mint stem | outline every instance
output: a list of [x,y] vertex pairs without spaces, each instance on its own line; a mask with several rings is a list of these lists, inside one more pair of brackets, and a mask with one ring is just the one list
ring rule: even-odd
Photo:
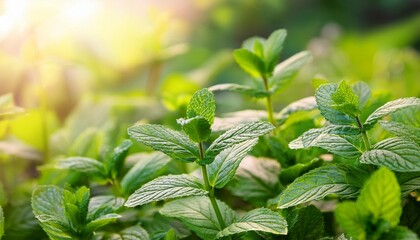
[[358,124],[358,126],[361,132],[365,148],[366,151],[370,150],[371,148],[369,140],[366,132],[363,128],[363,126],[361,122],[359,117],[357,116],[356,115],[356,120]]
[[271,123],[275,126],[277,125],[275,120],[274,117],[272,104],[271,95],[269,93],[268,79],[267,78],[264,74],[262,77],[263,79],[265,91],[266,91],[268,95],[266,97],[266,103],[268,118]]
[[[224,229],[226,226],[220,210],[214,196],[214,189],[210,184],[208,176],[208,173],[206,165],[202,165],[201,167],[203,178],[205,185],[206,190],[209,191],[209,195],[208,196],[212,205],[213,209],[215,213],[221,228],[222,229]],[[203,147],[202,143],[199,143],[200,157],[202,159],[204,158],[204,154]]]

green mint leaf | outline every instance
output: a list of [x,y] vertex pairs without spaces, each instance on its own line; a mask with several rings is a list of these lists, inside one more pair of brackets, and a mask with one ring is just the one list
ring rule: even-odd
[[356,239],[360,239],[361,240],[366,239],[366,227],[368,224],[368,220],[369,215],[360,205],[355,202],[345,202],[338,204],[335,210],[335,216],[337,221],[343,230],[350,236]]
[[400,185],[402,198],[407,196],[413,191],[420,189],[420,172],[404,172],[400,173],[396,173],[396,176]]
[[69,157],[58,162],[57,167],[57,168],[74,170],[74,171],[86,173],[86,174],[101,177],[105,177],[105,168],[103,164],[97,160],[91,158],[83,157]]
[[395,137],[393,138],[389,138],[379,142],[372,147],[372,149],[363,153],[360,159],[360,162],[374,165],[385,166],[394,171],[409,172],[420,171],[420,164],[419,157],[420,148],[418,144],[410,140],[403,138]]
[[215,100],[214,95],[212,92],[205,88],[196,92],[191,99],[188,105],[187,106],[187,118],[193,118],[197,116],[200,116],[207,120],[210,125],[212,125],[214,121],[214,119],[216,108]]
[[74,197],[75,196],[78,208],[78,215],[79,217],[78,222],[82,223],[83,224],[87,218],[88,212],[88,208],[90,201],[90,191],[87,187],[83,186],[82,186],[74,193]]
[[323,160],[318,158],[314,158],[313,160],[307,162],[301,163],[297,163],[292,166],[287,168],[283,168],[281,171],[280,177],[281,183],[285,184],[289,184],[295,180],[298,177],[311,170],[322,166],[324,162]]
[[260,37],[252,37],[245,40],[242,45],[242,48],[244,48],[254,53],[259,57],[262,59],[264,58],[264,45],[266,40],[264,38]]
[[227,83],[225,84],[221,84],[215,85],[209,88],[209,90],[214,92],[219,91],[227,91],[239,93],[244,94],[251,97],[260,98],[264,98],[270,95],[270,93],[269,93],[263,89],[259,89],[258,87],[253,87],[237,84],[233,84]]
[[278,92],[285,89],[291,82],[293,78],[303,66],[309,62],[312,58],[311,54],[306,51],[298,53],[287,59],[279,64],[275,67],[273,75],[269,80],[269,84],[270,90],[274,92]]
[[121,217],[121,215],[113,213],[111,213],[102,216],[96,219],[95,219],[87,224],[84,229],[85,232],[92,232],[99,228],[114,222],[119,218]]
[[175,231],[172,227],[166,234],[165,236],[165,240],[177,240],[176,233],[175,235]]
[[215,121],[212,126],[212,130],[221,132],[226,131],[235,127],[240,124],[250,123],[251,122],[260,121],[267,118],[267,115],[266,111],[256,110],[242,110],[244,111],[240,111],[228,113],[224,114],[222,118],[215,117]]
[[381,236],[381,240],[394,240],[398,239],[399,240],[419,240],[419,238],[416,233],[415,233],[406,227],[401,226],[397,226]]
[[201,116],[197,116],[197,117],[186,119],[182,119],[182,118],[177,120],[177,123],[181,125],[184,131],[189,137],[191,141],[198,143],[206,141],[210,136],[211,132],[211,126],[209,122]]
[[115,212],[122,208],[124,204],[125,200],[125,199],[118,197],[105,195],[103,196],[96,196],[91,198],[89,203],[88,208],[87,220],[89,221],[97,219],[101,217]]
[[299,177],[282,192],[279,201],[279,208],[286,208],[308,202],[321,199],[330,194],[336,194],[342,198],[348,198],[356,196],[361,188],[364,180],[368,178],[368,174],[361,170],[346,166],[324,166],[310,171],[307,173]]
[[403,98],[399,99],[389,102],[375,110],[366,120],[363,126],[365,129],[369,129],[375,125],[378,120],[385,116],[408,107],[413,107],[412,111],[419,111],[420,105],[420,98],[412,97],[408,98]]
[[338,84],[324,84],[319,86],[315,93],[316,102],[321,113],[325,118],[325,119],[334,124],[340,125],[357,124],[355,119],[350,117],[344,113],[333,108],[332,105],[337,104],[333,100],[331,95],[338,90]]
[[250,75],[255,78],[261,78],[265,73],[265,66],[263,60],[257,55],[250,51],[246,49],[235,49],[233,53],[234,58],[238,65],[246,72]]
[[362,110],[364,110],[363,109],[370,98],[371,96],[371,91],[369,87],[366,83],[362,82],[358,82],[353,85],[352,84],[352,89],[355,94],[357,95],[359,102],[359,109]]
[[224,150],[242,142],[253,139],[266,134],[274,129],[274,126],[267,122],[250,122],[252,123],[247,123],[239,125],[236,127],[227,131],[218,137],[210,146],[205,152],[205,156],[202,163],[206,164],[210,164],[218,154]]
[[312,205],[302,208],[295,208],[287,215],[286,219],[288,223],[288,231],[287,236],[288,240],[314,239],[321,239],[324,235],[324,218],[320,210]]
[[204,195],[208,194],[203,185],[199,179],[193,176],[186,174],[180,175],[171,175],[159,177],[147,183],[137,190],[130,196],[125,204],[126,207],[133,207],[146,204],[151,202],[175,198]]
[[156,150],[164,153],[174,159],[186,162],[194,162],[198,158],[199,154],[195,144],[190,141],[186,136],[176,131],[172,130],[160,125],[144,124],[146,125],[138,125],[128,128],[128,134],[132,137],[137,141],[146,145]]
[[267,199],[272,198],[279,192],[280,188],[278,177],[280,173],[280,165],[277,161],[269,159],[259,158],[249,156],[244,158],[237,171],[235,176],[228,186],[228,188],[232,194],[252,203],[258,206],[265,205]]
[[336,91],[331,94],[331,98],[333,101],[335,103],[330,106],[333,107],[333,108],[351,117],[358,117],[360,114],[360,110],[359,105],[360,105],[358,96],[357,96],[349,85],[348,85],[344,80],[340,82]]
[[[166,203],[160,212],[164,216],[176,218],[183,222],[188,228],[196,233],[201,239],[215,239],[218,233],[222,228],[219,223],[208,196],[198,196],[196,197],[191,197],[179,199]],[[216,200],[221,212],[223,218],[226,224],[230,225],[236,220],[236,213],[224,203],[218,200]]]
[[270,35],[264,43],[264,59],[266,66],[266,71],[271,73],[279,60],[281,52],[283,48],[283,44],[287,35],[287,31],[284,29],[279,29],[270,34]]
[[109,176],[113,179],[117,179],[124,165],[124,161],[132,144],[131,140],[124,140],[122,143],[113,150],[113,155],[107,161],[106,166],[108,170],[109,174]]
[[420,111],[419,111],[415,109],[419,107],[417,106],[411,106],[413,107],[408,107],[393,113],[392,114],[391,118],[393,122],[398,122],[408,126],[417,127],[415,128],[420,128]]
[[420,143],[420,128],[415,127],[396,122],[383,121],[379,121],[379,124],[388,132],[398,137],[404,137],[410,139],[416,143]]
[[296,112],[303,111],[308,111],[313,110],[317,108],[315,97],[311,96],[313,97],[307,97],[296,101],[290,104],[285,107],[278,113],[277,118],[278,119],[283,120],[287,119],[290,115]]
[[338,135],[355,135],[359,134],[360,130],[358,128],[350,126],[335,125],[331,125],[323,128],[313,129],[308,131],[303,134],[298,138],[289,143],[289,148],[294,149],[307,149],[313,147],[319,147],[325,149],[330,152],[342,157],[351,159],[354,158],[358,158],[362,154],[361,150],[344,138]]
[[251,211],[247,213],[241,218],[237,221],[224,229],[217,234],[217,238],[219,238],[236,234],[239,234],[250,231],[255,231],[275,234],[278,235],[287,235],[287,223],[285,219],[276,212],[266,208],[259,208]]
[[0,239],[1,239],[4,233],[4,216],[2,207],[0,205]]
[[381,219],[387,221],[393,227],[397,226],[402,212],[401,203],[401,197],[400,188],[394,173],[382,166],[379,170],[375,171],[371,177],[367,181],[362,189],[356,204],[360,204],[364,210],[371,214],[373,218],[369,220],[374,224],[377,224]]
[[151,154],[138,154],[131,156],[137,160],[137,162],[125,175],[121,181],[121,185],[124,193],[128,195],[132,193],[137,189],[143,184],[155,178],[160,175],[163,171],[165,166],[170,162],[170,158],[166,155],[158,152],[155,152]]
[[259,139],[255,138],[244,142],[233,146],[233,147],[224,150],[216,156],[214,161],[208,165],[208,170],[210,185],[217,188],[223,188],[233,177],[242,160],[253,147],[257,144],[258,140]]
[[71,226],[69,221],[66,217],[65,205],[64,196],[64,190],[58,187],[46,185],[47,186],[39,186],[33,191],[32,196],[32,200],[31,202],[33,213],[40,223],[41,226],[51,239],[72,239],[72,235],[70,233]]
[[132,239],[139,240],[147,240],[151,239],[147,231],[143,228],[139,226],[134,226],[126,228],[119,232],[119,237],[118,239],[128,240]]

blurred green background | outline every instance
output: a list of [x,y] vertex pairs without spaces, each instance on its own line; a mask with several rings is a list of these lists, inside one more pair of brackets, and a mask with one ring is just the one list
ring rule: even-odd
[[[198,89],[220,83],[237,83],[251,80],[233,61],[232,50],[241,46],[243,40],[252,36],[267,37],[273,30],[287,28],[288,34],[281,60],[303,50],[309,50],[314,57],[313,61],[304,67],[288,90],[274,98],[276,112],[288,103],[313,94],[312,79],[320,75],[332,81],[344,79],[367,82],[376,91],[387,92],[390,99],[406,96],[420,96],[420,0],[381,0],[365,1],[321,0],[306,1],[266,0],[165,0],[120,1],[110,0],[2,0],[0,4],[0,97],[0,110],[14,114],[0,115],[0,179],[0,206],[4,194],[26,194],[14,189],[31,189],[33,177],[40,177],[39,183],[58,183],[69,180],[48,168],[48,163],[62,156],[80,155],[94,157],[101,153],[103,146],[115,146],[125,135],[126,127],[138,121],[163,123],[175,126],[175,119],[183,114],[188,98]],[[217,94],[218,114],[250,108],[264,109],[263,104],[257,100],[230,93]]]

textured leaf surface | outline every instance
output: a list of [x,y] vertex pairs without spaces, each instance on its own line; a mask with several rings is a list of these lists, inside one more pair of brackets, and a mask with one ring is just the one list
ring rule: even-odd
[[415,143],[410,140],[403,138],[399,138],[395,137],[386,139],[374,145],[371,150],[364,152],[360,159],[362,163],[372,164],[376,165],[385,166],[395,171],[407,172],[420,171],[420,166],[419,155],[420,149],[419,145]]
[[227,227],[217,234],[217,238],[218,238],[235,234],[238,234],[250,231],[254,231],[285,235],[287,234],[287,223],[285,219],[276,212],[266,208],[259,208],[251,211],[247,213],[240,219],[236,222]]
[[204,156],[203,162],[207,164],[212,162],[217,155],[225,149],[227,149],[235,145],[254,138],[258,138],[258,137],[266,134],[274,129],[274,128],[270,123],[266,122],[250,122],[252,123],[247,123],[239,125],[232,129],[227,131],[217,138],[210,146],[206,151]]
[[122,240],[150,240],[149,235],[145,229],[139,226],[135,226],[127,228],[120,232],[120,237],[121,235]]
[[368,180],[365,184],[358,198],[357,203],[361,205],[366,210],[373,215],[373,219],[371,219],[375,225],[381,218],[389,222],[393,227],[398,225],[400,217],[402,212],[401,205],[401,197],[400,188],[396,178],[393,172],[384,167],[382,167],[373,174]]
[[105,169],[103,163],[102,163],[97,160],[91,158],[83,157],[72,157],[64,159],[59,162],[58,161],[57,167],[63,169],[70,169],[76,171],[85,173],[99,176],[104,175],[105,171]]
[[267,72],[271,72],[278,61],[280,56],[280,54],[283,48],[283,44],[287,35],[287,31],[284,29],[279,29],[270,34],[270,35],[264,43],[264,57],[267,69]]
[[322,214],[320,210],[312,205],[302,208],[296,208],[291,211],[287,216],[288,230],[287,236],[288,240],[316,239],[321,239],[322,236],[324,236],[324,219]]
[[379,120],[380,125],[388,132],[389,132],[398,137],[403,137],[408,138],[412,140],[418,144],[420,144],[420,128],[413,127],[411,126],[396,122],[380,121]]
[[338,86],[337,84],[324,84],[319,86],[315,93],[315,96],[318,107],[320,110],[322,115],[330,122],[334,124],[341,125],[352,124],[352,123],[356,124],[356,120],[349,117],[349,116],[331,107],[336,103],[332,100],[331,95],[337,90]]
[[335,216],[339,224],[347,234],[351,236],[356,239],[366,239],[366,235],[365,228],[368,223],[368,213],[355,202],[345,202],[337,205],[335,212]]
[[419,238],[416,233],[405,227],[401,226],[397,226],[381,236],[381,240],[418,240]]
[[291,184],[287,188],[280,196],[279,204],[279,208],[286,208],[310,201],[319,200],[330,194],[336,194],[343,198],[347,198],[356,196],[362,186],[364,180],[368,178],[368,174],[360,170],[354,168],[343,166],[325,166],[310,171],[298,178]]
[[207,120],[210,125],[213,124],[216,108],[215,100],[214,95],[212,92],[205,88],[200,90],[195,93],[194,94],[189,103],[187,106],[187,117],[189,118],[193,118],[197,116],[200,116]]
[[211,133],[211,126],[209,122],[201,116],[191,118],[187,119],[183,119],[183,118],[177,120],[177,123],[181,125],[184,131],[192,141],[197,143],[206,141],[209,137]]
[[228,91],[240,93],[245,94],[252,97],[261,98],[266,97],[268,94],[265,90],[252,87],[244,85],[237,84],[225,83],[226,84],[222,84],[214,85],[208,89],[214,92],[215,91]]
[[96,196],[91,198],[89,202],[88,209],[87,219],[89,220],[93,220],[109,214],[113,213],[117,211],[124,205],[125,199],[113,196],[105,195],[101,196]]
[[[175,200],[165,204],[163,208],[159,211],[162,215],[179,219],[190,229],[196,233],[201,239],[215,239],[218,232],[222,230],[210,201],[208,197],[204,196],[198,196],[196,197],[192,197]],[[223,218],[226,224],[230,225],[235,221],[236,217],[235,212],[224,203],[217,200],[217,203],[220,209]]]
[[238,196],[256,205],[264,205],[267,199],[274,197],[279,191],[279,181],[278,176],[280,172],[280,166],[278,162],[271,159],[257,158],[247,155],[241,163],[234,178],[228,186],[230,191],[236,196]]
[[257,78],[261,77],[265,72],[265,67],[264,63],[260,57],[246,49],[236,49],[238,50],[234,50],[233,54],[235,60],[242,69],[252,76],[252,77]]
[[139,205],[143,205],[151,202],[174,198],[205,195],[208,193],[204,188],[204,187],[199,179],[190,175],[184,174],[180,175],[171,175],[159,177],[145,184],[144,186],[137,190],[130,196],[124,206],[130,207],[134,207]]
[[259,139],[255,138],[236,145],[228,149],[226,149],[216,156],[215,160],[210,164],[208,166],[208,170],[210,185],[214,187],[221,188],[225,186],[233,177],[242,160],[253,147],[257,144],[258,140]]
[[387,115],[402,109],[409,107],[414,107],[416,108],[412,110],[414,111],[419,111],[420,105],[420,98],[412,97],[408,98],[403,98],[399,99],[389,102],[375,110],[367,119],[364,124],[364,128],[367,129],[371,128],[379,119]]
[[124,165],[124,161],[127,155],[130,148],[131,148],[132,144],[131,140],[126,139],[118,146],[113,150],[113,156],[109,158],[107,166],[108,170],[110,174],[113,179],[116,179],[122,169]]
[[123,189],[126,194],[130,194],[137,189],[143,184],[158,176],[162,171],[165,166],[169,163],[170,159],[168,156],[158,152],[154,152],[154,153],[146,155],[147,154],[138,154],[131,157],[136,158],[137,162],[125,175],[121,181],[121,185]]
[[323,128],[312,129],[308,131],[303,134],[298,138],[289,143],[289,147],[292,149],[305,149],[313,147],[320,147],[329,151],[337,155],[347,158],[357,158],[361,155],[362,151],[344,138],[338,135],[356,135],[360,132],[358,128],[350,126],[335,125],[331,125]]
[[362,110],[371,96],[371,92],[369,86],[364,82],[356,82],[352,87],[352,88],[354,92],[358,97],[359,101],[359,108]]
[[300,111],[307,111],[312,110],[317,108],[315,97],[311,96],[313,97],[307,97],[294,102],[290,104],[285,107],[278,113],[277,118],[281,119],[285,119],[290,116],[290,114]]
[[85,227],[85,231],[91,232],[94,231],[99,228],[114,222],[119,218],[121,217],[121,215],[113,213],[109,214],[107,214],[100,217],[88,223]]
[[343,80],[339,83],[339,84],[336,91],[331,94],[331,98],[334,102],[336,104],[331,105],[333,108],[339,111],[344,113],[349,116],[354,117],[359,116],[360,112],[359,105],[360,105],[358,97],[354,92],[352,88]]
[[154,125],[147,124],[143,125],[139,125],[128,128],[128,134],[132,137],[139,142],[144,144],[158,151],[160,151],[171,157],[171,158],[187,162],[192,162],[196,160],[199,155],[195,144],[190,141],[188,137],[178,132],[164,127],[160,125]]
[[420,172],[405,172],[401,173],[396,173],[396,176],[400,185],[402,198],[407,196],[413,191],[420,189]]
[[311,53],[304,51],[296,54],[282,62],[275,67],[273,76],[269,80],[270,89],[271,89],[275,92],[282,90],[290,83],[292,79],[300,69],[312,59]]

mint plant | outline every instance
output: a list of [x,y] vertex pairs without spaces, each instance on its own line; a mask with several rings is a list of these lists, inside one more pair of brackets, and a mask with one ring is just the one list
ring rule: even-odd
[[277,123],[273,109],[272,96],[284,90],[289,84],[298,71],[308,62],[312,59],[311,55],[306,51],[298,53],[278,64],[279,59],[287,33],[285,29],[280,29],[275,31],[266,39],[259,37],[253,37],[246,40],[241,48],[234,51],[234,57],[239,66],[255,80],[255,86],[251,86],[228,83],[214,86],[210,88],[212,91],[225,90],[244,93],[253,97],[266,99],[266,107],[268,119],[275,127]]
[[115,221],[121,215],[114,213],[123,206],[124,199],[120,198],[115,198],[111,196],[99,196],[91,198],[89,189],[85,187],[80,188],[74,192],[54,186],[48,185],[44,185],[36,188],[32,195],[32,208],[35,216],[44,230],[48,235],[50,239],[91,239],[94,233],[97,229]]
[[201,179],[188,174],[176,175],[170,175],[159,177],[147,183],[133,193],[128,199],[124,206],[133,207],[161,200],[177,199],[166,203],[160,211],[162,215],[179,219],[190,229],[203,239],[212,239],[241,234],[250,231],[255,231],[276,234],[287,234],[287,229],[285,219],[277,213],[265,208],[258,208],[248,212],[240,219],[230,207],[215,197],[215,190],[223,188],[233,177],[241,161],[257,142],[259,137],[273,130],[273,126],[266,122],[253,122],[240,125],[225,132],[218,137],[206,148],[205,144],[211,135],[211,127],[214,121],[216,106],[213,93],[206,89],[202,89],[194,94],[187,107],[186,117],[177,120],[186,134],[172,130],[160,125],[144,124],[136,125],[128,129],[129,135],[139,142],[164,153],[174,159],[185,162],[194,162],[201,167]]

